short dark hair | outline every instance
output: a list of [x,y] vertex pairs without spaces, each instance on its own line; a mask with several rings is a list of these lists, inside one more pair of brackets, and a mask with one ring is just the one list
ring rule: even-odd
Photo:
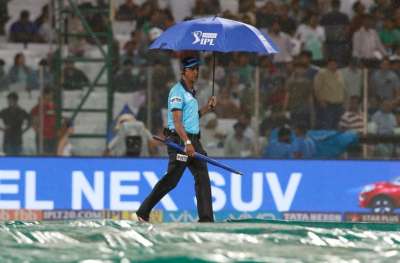
[[286,136],[290,136],[291,134],[291,133],[290,129],[284,126],[280,128],[279,129],[278,134],[278,138],[281,138]]
[[332,8],[340,8],[341,2],[340,0],[332,0],[331,5]]

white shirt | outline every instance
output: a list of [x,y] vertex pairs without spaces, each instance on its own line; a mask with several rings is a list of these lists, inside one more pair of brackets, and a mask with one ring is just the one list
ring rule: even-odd
[[381,59],[386,53],[385,49],[375,29],[371,29],[367,30],[362,26],[353,36],[353,57],[368,59]]

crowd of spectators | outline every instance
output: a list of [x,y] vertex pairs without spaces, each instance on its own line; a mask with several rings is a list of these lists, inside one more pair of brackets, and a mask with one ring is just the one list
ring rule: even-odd
[[[157,120],[152,122],[151,132],[158,133],[162,128],[162,113],[169,88],[180,76],[179,61],[186,53],[147,50],[149,44],[168,28],[179,21],[209,15],[215,15],[252,24],[268,35],[281,50],[277,55],[267,57],[243,53],[218,54],[215,70],[215,89],[218,100],[218,106],[214,113],[202,119],[204,145],[210,156],[263,156],[273,158],[318,158],[308,131],[317,130],[345,132],[352,131],[359,135],[368,130],[363,119],[363,112],[368,111],[369,131],[377,134],[394,135],[399,131],[400,51],[400,1],[382,0],[301,0],[273,1],[239,0],[237,10],[224,9],[223,0],[208,0],[180,1],[180,5],[164,1],[146,0],[140,4],[133,0],[125,0],[123,4],[115,8],[115,23],[131,23],[132,31],[129,40],[122,42],[114,34],[113,71],[113,88],[115,92],[128,93],[145,90],[148,84],[147,71],[151,67],[152,98],[146,98],[144,104],[138,106],[137,120],[146,123],[146,108],[151,101],[151,115]],[[22,11],[19,19],[11,24],[7,35],[10,42],[45,42],[51,40],[52,29],[48,6],[44,6],[40,15],[32,21],[28,10]],[[25,64],[24,54],[16,54],[14,64],[8,72],[3,71],[4,61],[0,61],[0,90],[38,89],[38,72]],[[207,53],[200,53],[203,63],[200,69],[197,97],[201,105],[211,95],[212,70],[212,55]],[[89,84],[89,77],[72,62],[64,64],[64,90],[80,90]],[[67,40],[69,52],[75,56],[85,56],[88,48],[94,41],[89,37],[72,37]],[[258,133],[254,128],[254,100],[256,66],[260,73],[260,124]],[[54,89],[54,75],[51,58],[43,58],[38,67],[44,69],[45,85]],[[100,14],[89,13],[87,20],[96,33],[105,31],[108,18]],[[372,155],[387,158],[396,154],[396,145],[383,144],[374,148]],[[68,19],[68,31],[76,33],[85,32],[79,17],[71,15]],[[222,123],[226,123],[227,119],[232,120],[232,131],[218,130]],[[359,145],[347,153],[351,157],[361,157],[361,151]],[[5,11],[0,18],[0,25],[9,18]],[[367,109],[362,109],[362,101],[366,95],[368,102]],[[91,8],[94,4],[82,2],[80,8]],[[368,68],[367,80],[363,74],[363,68]],[[369,89],[363,89],[366,81]],[[0,8],[4,10],[4,1]]]

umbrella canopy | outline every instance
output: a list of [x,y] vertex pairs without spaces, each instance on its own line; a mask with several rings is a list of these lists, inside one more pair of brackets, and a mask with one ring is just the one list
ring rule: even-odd
[[273,43],[269,37],[262,33],[256,28],[250,25],[244,23],[215,16],[202,18],[181,22],[169,28],[154,41],[149,49],[162,49],[179,51],[184,50],[212,51],[225,52],[254,52],[262,54],[271,54],[279,52],[277,46]]

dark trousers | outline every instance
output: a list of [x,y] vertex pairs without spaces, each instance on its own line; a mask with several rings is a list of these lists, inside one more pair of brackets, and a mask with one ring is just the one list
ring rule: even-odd
[[[164,176],[155,186],[150,194],[143,202],[137,211],[137,215],[148,221],[150,212],[155,205],[169,192],[177,185],[187,167],[189,168],[194,177],[195,183],[195,191],[197,202],[197,209],[199,218],[199,222],[214,222],[212,207],[211,190],[209,175],[206,162],[192,158],[188,158],[186,162],[177,160],[177,151],[169,146],[168,148],[168,153],[169,157],[168,170]],[[200,142],[198,137],[190,136],[190,138],[197,153],[206,154]],[[178,135],[171,135],[168,139],[172,140],[176,143],[183,144]]]
[[327,103],[326,107],[317,106],[316,119],[316,129],[334,130],[338,128],[338,125],[341,117],[343,113],[343,108],[342,104],[337,104]]

